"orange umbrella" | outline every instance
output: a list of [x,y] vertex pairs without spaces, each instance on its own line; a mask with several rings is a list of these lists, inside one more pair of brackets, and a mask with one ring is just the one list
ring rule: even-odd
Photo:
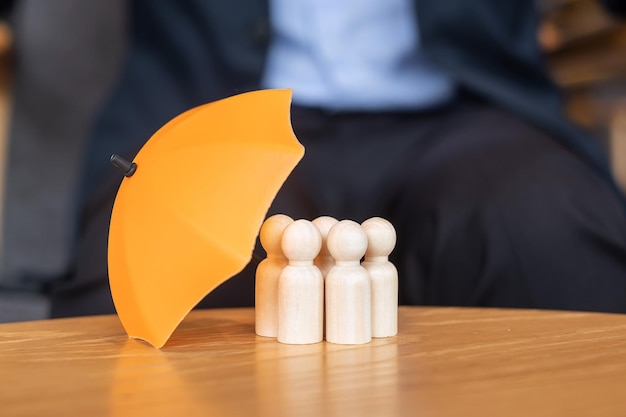
[[204,296],[245,267],[251,259],[257,235],[271,202],[287,177],[303,156],[304,148],[296,139],[290,123],[291,90],[266,90],[242,94],[194,108],[176,117],[155,133],[139,152],[132,163],[113,155],[112,162],[127,171],[115,200],[109,231],[108,265],[110,286],[117,313],[128,335],[145,340],[157,347],[162,347],[185,316]]

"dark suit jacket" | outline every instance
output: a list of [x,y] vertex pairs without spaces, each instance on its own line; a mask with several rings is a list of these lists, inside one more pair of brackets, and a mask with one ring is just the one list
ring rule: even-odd
[[[184,0],[170,1],[134,0],[132,6],[131,44],[119,84],[103,112],[94,134],[89,153],[85,184],[94,185],[108,166],[108,154],[125,152],[130,159],[152,133],[174,116],[194,106],[241,92],[258,88],[270,39],[268,0],[234,0],[224,1]],[[605,155],[594,142],[571,124],[563,114],[560,91],[548,76],[536,41],[538,20],[531,0],[414,0],[424,53],[443,71],[451,75],[462,88],[508,109],[549,132],[553,138],[585,159],[598,174],[614,185]]]

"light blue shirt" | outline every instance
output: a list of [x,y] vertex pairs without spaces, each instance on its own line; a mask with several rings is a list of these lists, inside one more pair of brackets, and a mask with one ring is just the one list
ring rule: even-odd
[[430,64],[420,52],[419,37],[412,0],[270,0],[273,35],[262,84],[264,88],[293,88],[293,100],[296,104],[326,108],[330,110],[400,110],[429,108],[450,100],[455,90],[453,82]]

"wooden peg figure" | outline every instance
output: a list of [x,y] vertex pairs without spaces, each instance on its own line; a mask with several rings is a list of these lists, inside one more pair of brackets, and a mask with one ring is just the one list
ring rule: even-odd
[[321,270],[324,280],[330,270],[335,263],[334,259],[328,250],[327,243],[327,239],[328,233],[333,226],[338,223],[338,220],[329,216],[322,216],[313,220],[313,224],[317,227],[320,232],[322,239],[322,246],[319,255],[315,258],[314,263]]
[[[338,223],[338,220],[329,216],[321,216],[313,220],[314,223],[320,232],[322,239],[322,246],[320,252],[314,261],[315,264],[320,270],[324,279],[325,280],[331,268],[336,264],[334,259],[328,250],[327,243],[327,239],[328,233],[333,226]],[[323,327],[325,334],[325,316]]]
[[362,226],[368,238],[368,246],[362,266],[369,272],[371,281],[372,313],[372,337],[378,338],[395,336],[397,333],[398,309],[398,275],[396,267],[387,258],[394,248],[396,243],[396,233],[392,224],[384,218],[374,217],[363,222]]
[[277,337],[278,331],[278,280],[283,269],[287,264],[287,260],[282,252],[281,241],[284,229],[294,221],[291,217],[281,214],[277,214],[266,219],[260,230],[260,241],[267,254],[267,258],[263,259],[257,267],[255,285],[255,331],[257,335],[267,337]]
[[319,231],[313,223],[307,220],[297,220],[285,228],[282,238],[282,250],[288,261],[280,276],[278,284],[278,341],[287,344],[308,344],[321,342],[323,338],[323,320],[324,282],[320,270],[315,266],[313,261],[321,249],[322,239]]
[[360,261],[366,251],[368,242],[366,234],[359,224],[350,220],[342,220],[332,227],[328,234],[327,243],[329,250],[335,261],[335,265],[329,272],[325,282],[326,308],[326,340],[331,343],[342,344],[363,344],[371,341],[371,307],[370,278],[368,272],[360,265]]

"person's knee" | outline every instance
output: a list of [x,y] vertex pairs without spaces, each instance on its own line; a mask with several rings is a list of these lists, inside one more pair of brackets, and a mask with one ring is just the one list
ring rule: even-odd
[[[521,136],[519,131],[500,137],[486,135],[472,143],[440,143],[424,163],[416,168],[398,210],[405,236],[400,235],[398,262],[402,262],[402,269],[418,276],[418,284],[410,283],[408,291],[423,291],[420,296],[404,295],[409,302],[424,302],[432,304],[495,305],[503,306],[617,310],[610,290],[620,292],[626,284],[626,224],[623,207],[612,188],[580,159],[542,134]],[[598,271],[604,276],[598,279]]]

